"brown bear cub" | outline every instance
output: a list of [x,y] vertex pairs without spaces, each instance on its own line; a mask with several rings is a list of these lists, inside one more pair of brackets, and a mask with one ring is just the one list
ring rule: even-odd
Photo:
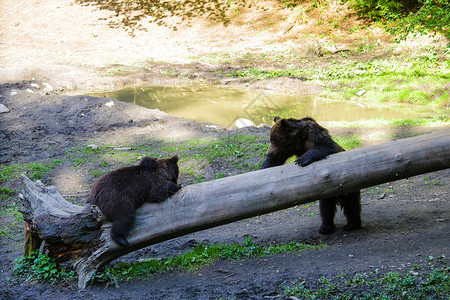
[[140,165],[121,168],[111,172],[101,177],[94,183],[89,196],[87,202],[98,206],[105,217],[112,222],[111,237],[114,241],[123,246],[127,246],[129,244],[126,238],[135,220],[135,210],[141,206],[146,202],[160,202],[165,200],[177,192],[182,187],[177,184],[179,172],[178,163],[178,155],[168,159],[161,159],[144,157],[139,164]]
[[[273,126],[270,133],[270,143],[265,160],[261,168],[267,168],[284,164],[287,159],[293,155],[297,156],[295,163],[303,167],[308,165],[314,162],[325,158],[329,155],[335,153],[345,151],[341,146],[334,142],[326,129],[321,126],[312,118],[294,119],[282,119],[279,117],[275,117]],[[333,232],[334,228],[334,219],[336,212],[336,208],[338,204],[343,208],[343,212],[347,219],[347,224],[343,229],[347,231],[357,229],[361,227],[361,214],[360,191],[319,200],[319,204],[322,223],[318,232],[322,234],[329,234]]]

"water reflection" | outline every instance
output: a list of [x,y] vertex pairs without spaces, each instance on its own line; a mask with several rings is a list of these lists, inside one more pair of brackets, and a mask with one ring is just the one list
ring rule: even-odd
[[148,108],[157,108],[169,114],[199,121],[205,121],[226,126],[233,126],[236,119],[241,118],[249,119],[256,124],[264,123],[271,124],[274,116],[301,118],[309,116],[321,121],[353,121],[376,118],[395,119],[415,118],[419,115],[407,109],[397,110],[375,108],[352,102],[338,102],[321,100],[314,96],[275,94],[257,90],[250,90],[221,87],[199,86],[171,87],[150,86],[146,87],[130,87],[120,90],[93,95],[100,97],[106,96]]

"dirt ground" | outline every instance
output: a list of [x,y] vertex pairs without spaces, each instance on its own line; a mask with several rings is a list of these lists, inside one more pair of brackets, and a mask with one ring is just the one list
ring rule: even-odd
[[[175,139],[188,139],[250,132],[268,136],[268,129],[231,130],[170,116],[158,110],[150,110],[115,101],[113,108],[104,105],[112,99],[83,96],[85,92],[107,90],[130,84],[143,83],[163,85],[178,85],[201,82],[310,93],[320,88],[293,78],[270,80],[250,83],[243,80],[233,80],[218,73],[213,65],[192,61],[191,57],[220,53],[284,51],[288,49],[303,49],[315,40],[306,39],[306,32],[320,34],[319,30],[292,17],[292,11],[281,7],[277,1],[249,1],[257,6],[229,7],[213,0],[214,8],[203,2],[186,7],[184,12],[173,5],[140,23],[145,30],[133,30],[136,25],[117,22],[121,17],[111,17],[111,10],[100,10],[96,0],[26,1],[3,0],[0,5],[0,102],[11,111],[0,114],[0,160],[1,164],[26,163],[48,159],[64,158],[66,150],[93,142],[123,144],[144,140],[149,136]],[[342,230],[345,220],[340,212],[337,217],[337,230],[333,235],[323,236],[317,232],[320,222],[318,215],[310,217],[299,213],[319,210],[316,203],[311,208],[297,207],[192,234],[149,247],[123,257],[121,261],[131,261],[146,257],[162,257],[182,252],[201,242],[242,242],[244,235],[251,236],[256,243],[265,245],[293,241],[316,244],[320,241],[330,247],[319,250],[236,261],[220,261],[193,273],[170,272],[142,282],[121,283],[120,288],[92,286],[81,292],[72,285],[52,285],[33,282],[18,282],[9,279],[14,259],[21,255],[22,236],[17,232],[12,239],[2,237],[0,241],[0,299],[233,299],[281,299],[280,288],[300,277],[310,280],[342,273],[352,274],[370,272],[377,268],[383,272],[406,270],[412,265],[424,263],[429,256],[449,256],[450,180],[449,169],[362,190],[363,228],[349,233]],[[62,171],[53,181],[62,194],[87,193],[90,182],[74,168]],[[344,45],[352,44],[347,32],[342,28],[340,42]],[[361,22],[353,16],[341,16],[343,27],[347,21]],[[118,14],[126,19],[138,13],[124,10]],[[370,38],[389,40],[374,29]],[[331,9],[335,17],[343,10],[337,5]],[[433,128],[416,128],[416,132],[429,132]],[[13,182],[11,187],[20,191],[20,182]],[[172,70],[172,76],[166,76],[167,70]],[[237,64],[229,67],[238,68],[243,65]]]

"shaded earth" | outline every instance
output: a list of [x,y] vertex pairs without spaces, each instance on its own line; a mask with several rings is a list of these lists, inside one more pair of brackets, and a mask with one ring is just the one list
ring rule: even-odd
[[[283,35],[292,23],[288,12],[262,3],[258,13],[251,14],[243,8],[240,15],[244,22],[227,10],[212,21],[194,17],[188,26],[178,20],[180,14],[175,8],[171,17],[157,16],[151,23],[145,23],[147,31],[135,31],[132,38],[130,28],[113,28],[98,19],[108,18],[110,12],[78,4],[84,1],[59,1],[56,7],[53,1],[42,1],[38,4],[6,0],[1,3],[0,103],[11,111],[0,114],[0,163],[6,165],[64,159],[67,150],[93,143],[124,145],[146,141],[151,137],[183,141],[208,137],[242,134],[260,135],[268,139],[269,128],[248,128],[233,130],[171,116],[157,110],[151,110],[105,98],[96,98],[80,95],[88,91],[98,91],[136,83],[171,85],[204,82],[308,93],[320,90],[318,86],[293,78],[251,82],[230,79],[216,72],[213,66],[189,61],[189,56],[249,49],[268,51],[285,46],[286,35],[297,33],[307,28],[297,23]],[[226,298],[247,299],[282,298],[281,288],[299,278],[314,281],[323,276],[364,273],[378,269],[382,272],[407,270],[413,265],[425,264],[428,257],[449,256],[450,173],[448,169],[362,190],[363,228],[352,233],[341,230],[345,223],[342,213],[337,214],[337,228],[334,234],[325,237],[317,232],[320,223],[317,204],[296,207],[214,228],[161,243],[124,256],[119,261],[134,261],[147,257],[164,257],[184,252],[201,243],[243,243],[243,236],[250,236],[256,244],[265,245],[295,241],[310,244],[325,243],[327,248],[293,254],[283,254],[240,261],[219,261],[192,273],[176,272],[157,274],[147,281],[120,283],[120,287],[89,286],[85,291],[78,291],[75,284],[50,284],[11,279],[13,261],[22,254],[23,237],[20,228],[13,228],[13,234],[0,238],[0,299],[211,299]],[[63,165],[51,181],[64,195],[70,195],[81,203],[90,189],[91,178],[80,170]],[[266,22],[269,13],[276,14],[281,22],[257,36],[257,25]],[[430,132],[436,128],[396,128],[398,137]],[[332,129],[331,134],[359,132],[363,129]],[[20,181],[13,179],[8,188],[21,190]],[[213,173],[225,172],[220,165],[211,165]],[[145,67],[135,67],[131,62],[146,62]],[[10,217],[1,215],[1,223],[10,222]],[[4,208],[16,199],[2,200]],[[171,70],[178,76],[166,76],[167,70]],[[238,170],[227,170],[229,175],[238,174]],[[301,47],[300,40],[293,40],[295,46]],[[147,47],[155,41],[159,41],[155,47]],[[115,102],[113,106],[105,105],[111,101]],[[376,132],[382,129],[364,129]],[[158,18],[166,23],[157,24]]]

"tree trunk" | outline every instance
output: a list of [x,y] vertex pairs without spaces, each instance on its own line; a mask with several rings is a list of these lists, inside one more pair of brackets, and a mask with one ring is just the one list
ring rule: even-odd
[[[144,247],[193,232],[290,207],[297,205],[383,183],[443,169],[450,167],[450,128],[430,134],[391,142],[383,144],[334,154],[325,159],[302,168],[294,164],[290,164],[187,186],[183,188],[171,198],[161,203],[146,204],[137,210],[136,222],[128,237],[129,246],[123,247],[112,241],[110,237],[110,223],[102,223],[102,216],[96,206],[87,205],[83,208],[69,203],[61,197],[54,187],[46,187],[39,182],[34,183],[23,175],[25,188],[20,198],[25,207],[24,218],[34,235],[45,241],[45,245],[51,255],[61,261],[70,259],[79,275],[79,287],[84,288],[94,272],[115,258]],[[37,248],[29,240],[27,249]]]

